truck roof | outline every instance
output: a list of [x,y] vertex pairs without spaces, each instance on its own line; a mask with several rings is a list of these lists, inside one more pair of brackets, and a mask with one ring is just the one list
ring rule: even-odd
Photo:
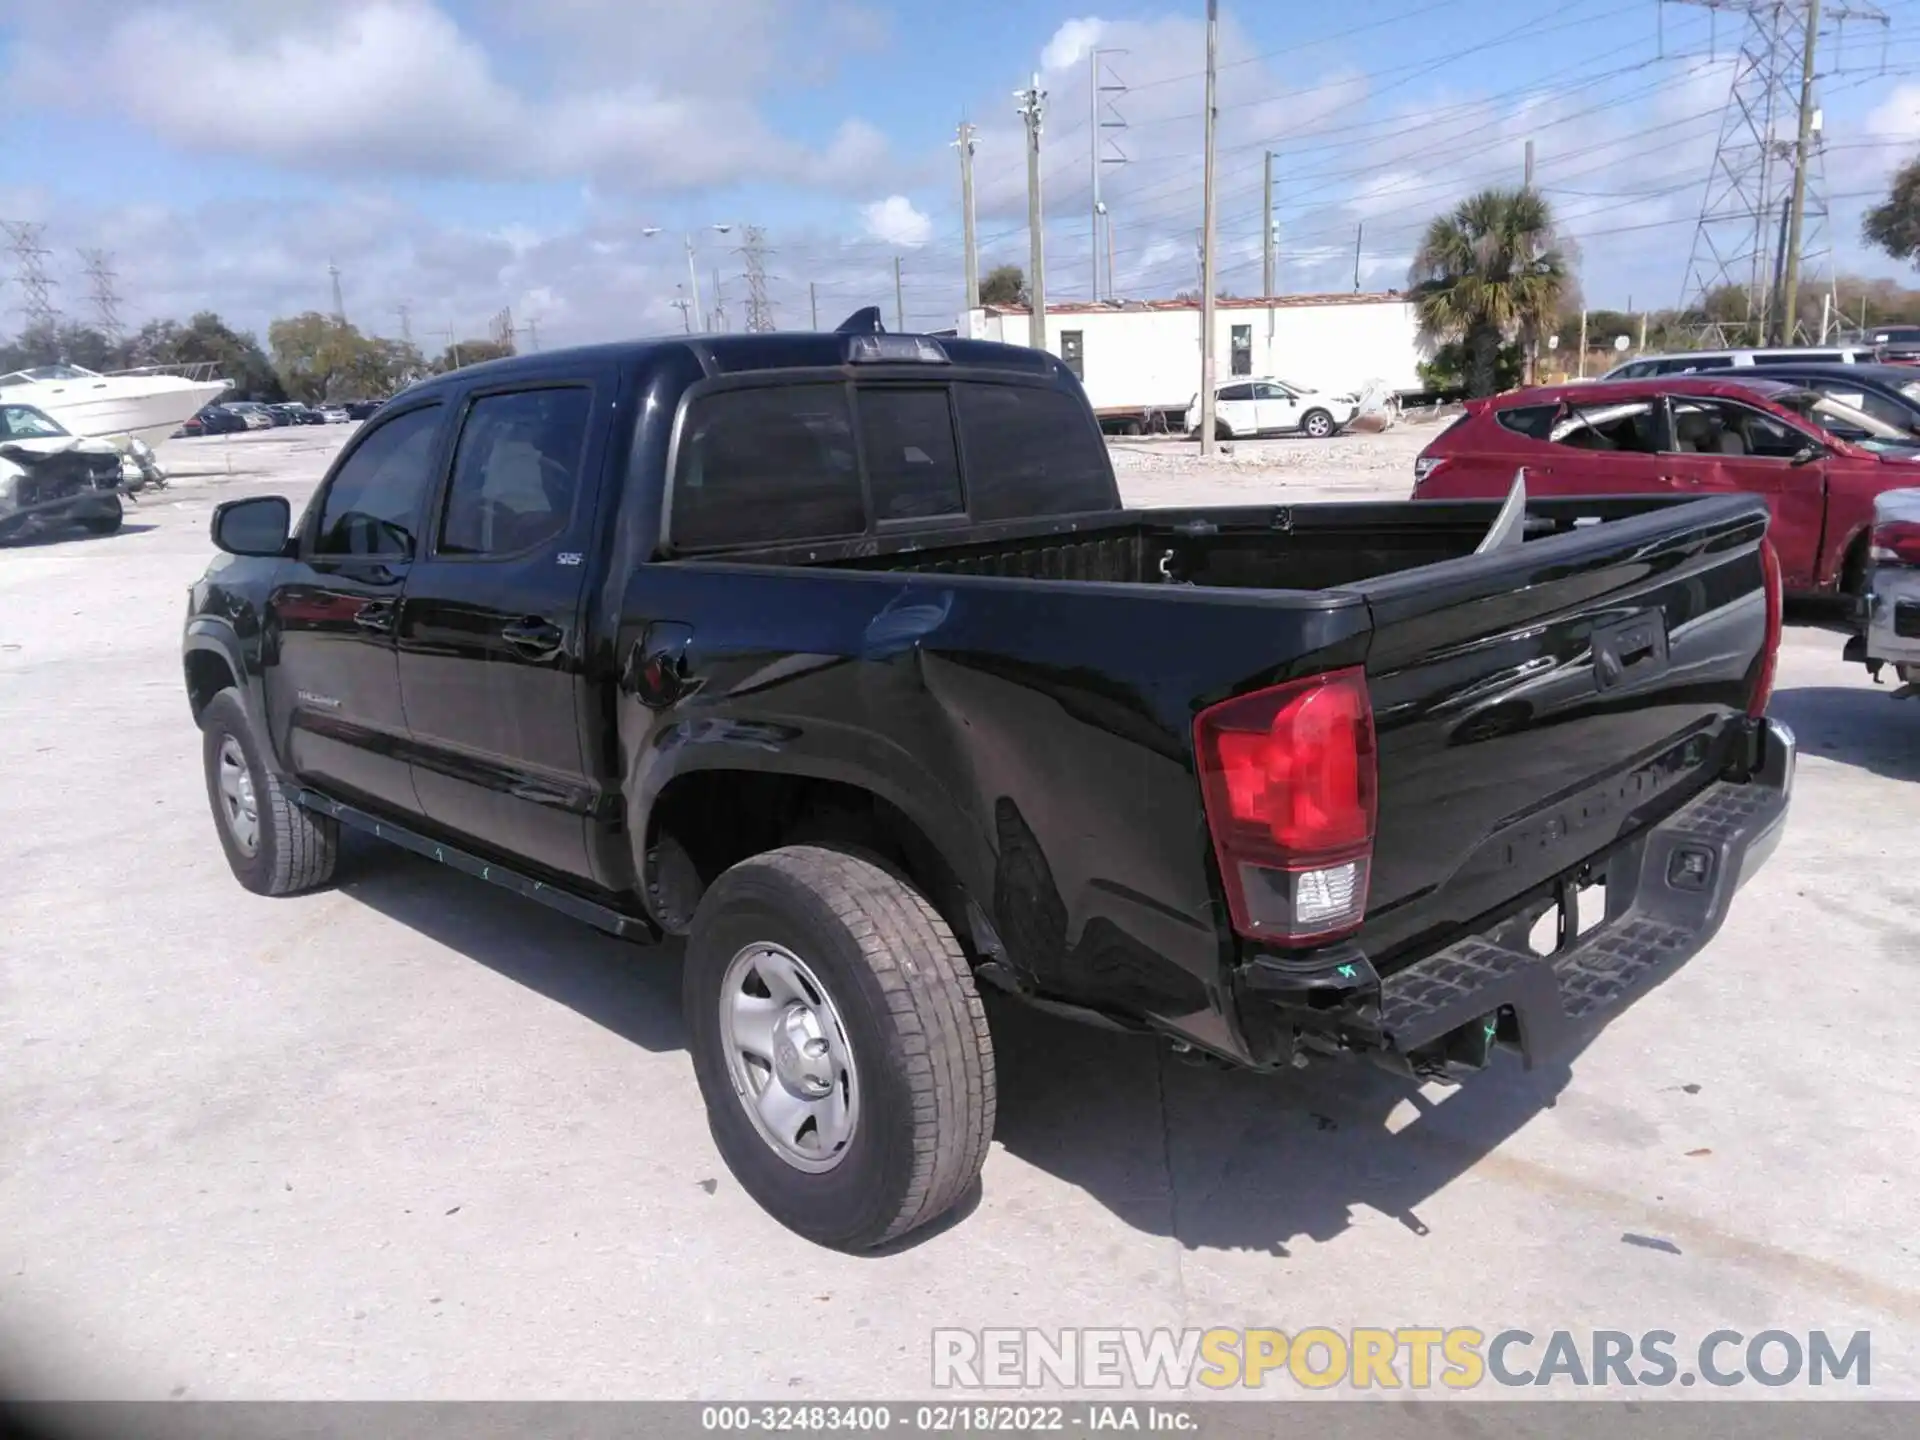
[[[849,365],[852,344],[873,332],[763,332],[759,333],[661,336],[550,350],[486,361],[418,382],[401,393],[416,396],[481,380],[490,384],[522,377],[532,378],[576,368],[583,360],[617,363],[640,361],[678,349],[693,353],[707,375],[736,374],[767,370],[834,368]],[[925,366],[931,377],[954,369],[1014,371],[1057,381],[1072,374],[1053,354],[1021,345],[934,335],[915,335],[887,332],[887,341],[918,340],[937,346],[947,363],[891,359],[883,360],[896,375],[901,367]]]

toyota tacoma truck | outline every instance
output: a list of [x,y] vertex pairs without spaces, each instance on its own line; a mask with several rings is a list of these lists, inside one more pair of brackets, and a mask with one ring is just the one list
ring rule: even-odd
[[986,988],[1092,1023],[1157,1034],[1194,1057],[1267,1070],[1350,1055],[1423,1076],[1471,1072],[1501,1045],[1533,1058],[1567,1050],[1706,944],[1780,835],[1794,771],[1795,739],[1768,716],[1782,594],[1760,498],[1336,503],[1138,511],[1123,505],[1093,410],[1058,358],[1020,346],[887,333],[864,311],[835,332],[678,337],[512,357],[422,382],[389,401],[344,448],[300,517],[271,495],[226,502],[211,520],[218,556],[190,592],[183,661],[219,841],[240,884],[268,896],[326,884],[344,827],[368,833],[636,942],[682,937],[688,1046],[717,1147],[747,1192],[790,1230],[837,1249],[870,1249],[939,1217],[974,1185],[995,1126],[996,1078]]

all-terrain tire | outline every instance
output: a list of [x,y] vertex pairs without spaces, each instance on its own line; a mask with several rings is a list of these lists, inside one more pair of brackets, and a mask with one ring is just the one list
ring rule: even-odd
[[[683,994],[692,1057],[716,1144],[737,1181],[776,1221],[820,1245],[855,1252],[886,1244],[940,1217],[969,1193],[984,1162],[993,1132],[996,1106],[995,1066],[986,1017],[960,943],[928,901],[905,880],[854,854],[808,845],[790,845],[746,859],[721,875],[702,897],[688,939]],[[736,955],[769,943],[800,958],[824,988],[843,1027],[859,1094],[858,1119],[839,1159],[829,1170],[807,1170],[789,1163],[755,1125],[733,1083],[722,1011],[725,979]]]
[[[262,748],[238,692],[230,687],[217,693],[202,712],[203,758],[210,805],[226,858],[237,880],[249,891],[266,896],[288,896],[327,884],[334,874],[338,853],[338,821],[297,807],[262,758]],[[220,782],[220,755],[229,737],[238,744],[250,776],[257,819],[257,841],[249,854],[229,821]]]

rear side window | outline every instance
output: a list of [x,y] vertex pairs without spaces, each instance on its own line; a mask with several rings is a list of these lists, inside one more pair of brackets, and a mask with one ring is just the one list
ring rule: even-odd
[[979,521],[1112,510],[1116,504],[1105,444],[1083,402],[1066,391],[1039,387],[962,382],[954,386],[966,462],[972,517]]
[[905,389],[874,387],[859,390],[858,401],[861,437],[877,521],[927,518],[961,513],[964,508],[950,406],[946,389]]
[[692,402],[684,422],[671,504],[670,533],[674,546],[689,549],[772,544],[859,534],[866,527],[855,440],[845,386],[836,383],[762,387],[709,394]]
[[1539,441],[1549,441],[1552,437],[1552,426],[1562,407],[1556,404],[1515,407],[1499,411],[1497,417],[1499,424],[1505,429]]
[[476,399],[470,407],[459,438],[438,547],[441,554],[477,556],[510,554],[533,549],[560,538],[571,518],[589,415],[590,391],[580,386],[488,395]]

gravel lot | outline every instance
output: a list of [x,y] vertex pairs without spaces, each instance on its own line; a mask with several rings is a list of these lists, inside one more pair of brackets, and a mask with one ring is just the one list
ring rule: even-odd
[[[0,549],[0,729],[9,780],[0,812],[0,1325],[19,1385],[41,1395],[220,1398],[899,1397],[928,1394],[934,1326],[1428,1325],[1676,1331],[1684,1347],[1716,1329],[1872,1330],[1872,1394],[1920,1398],[1920,1152],[1911,1141],[1920,1065],[1904,1040],[1920,1001],[1920,705],[1891,703],[1816,625],[1789,630],[1775,705],[1806,747],[1787,842],[1710,948],[1566,1067],[1498,1066],[1461,1089],[1418,1088],[1357,1065],[1268,1079],[1187,1069],[1140,1042],[997,1007],[1003,1108],[979,1203],[962,1221],[888,1257],[852,1259],[808,1247],[766,1219],[733,1183],[711,1146],[684,1051],[674,952],[635,950],[399,851],[357,847],[334,890],[292,900],[258,900],[230,880],[212,829],[176,651],[186,586],[205,564],[211,503],[268,486],[304,498],[346,427],[168,444],[177,487],[138,506],[123,534]],[[1203,468],[1189,445],[1129,442],[1117,451],[1128,498],[1141,503],[1405,493],[1422,430],[1264,444]]]

